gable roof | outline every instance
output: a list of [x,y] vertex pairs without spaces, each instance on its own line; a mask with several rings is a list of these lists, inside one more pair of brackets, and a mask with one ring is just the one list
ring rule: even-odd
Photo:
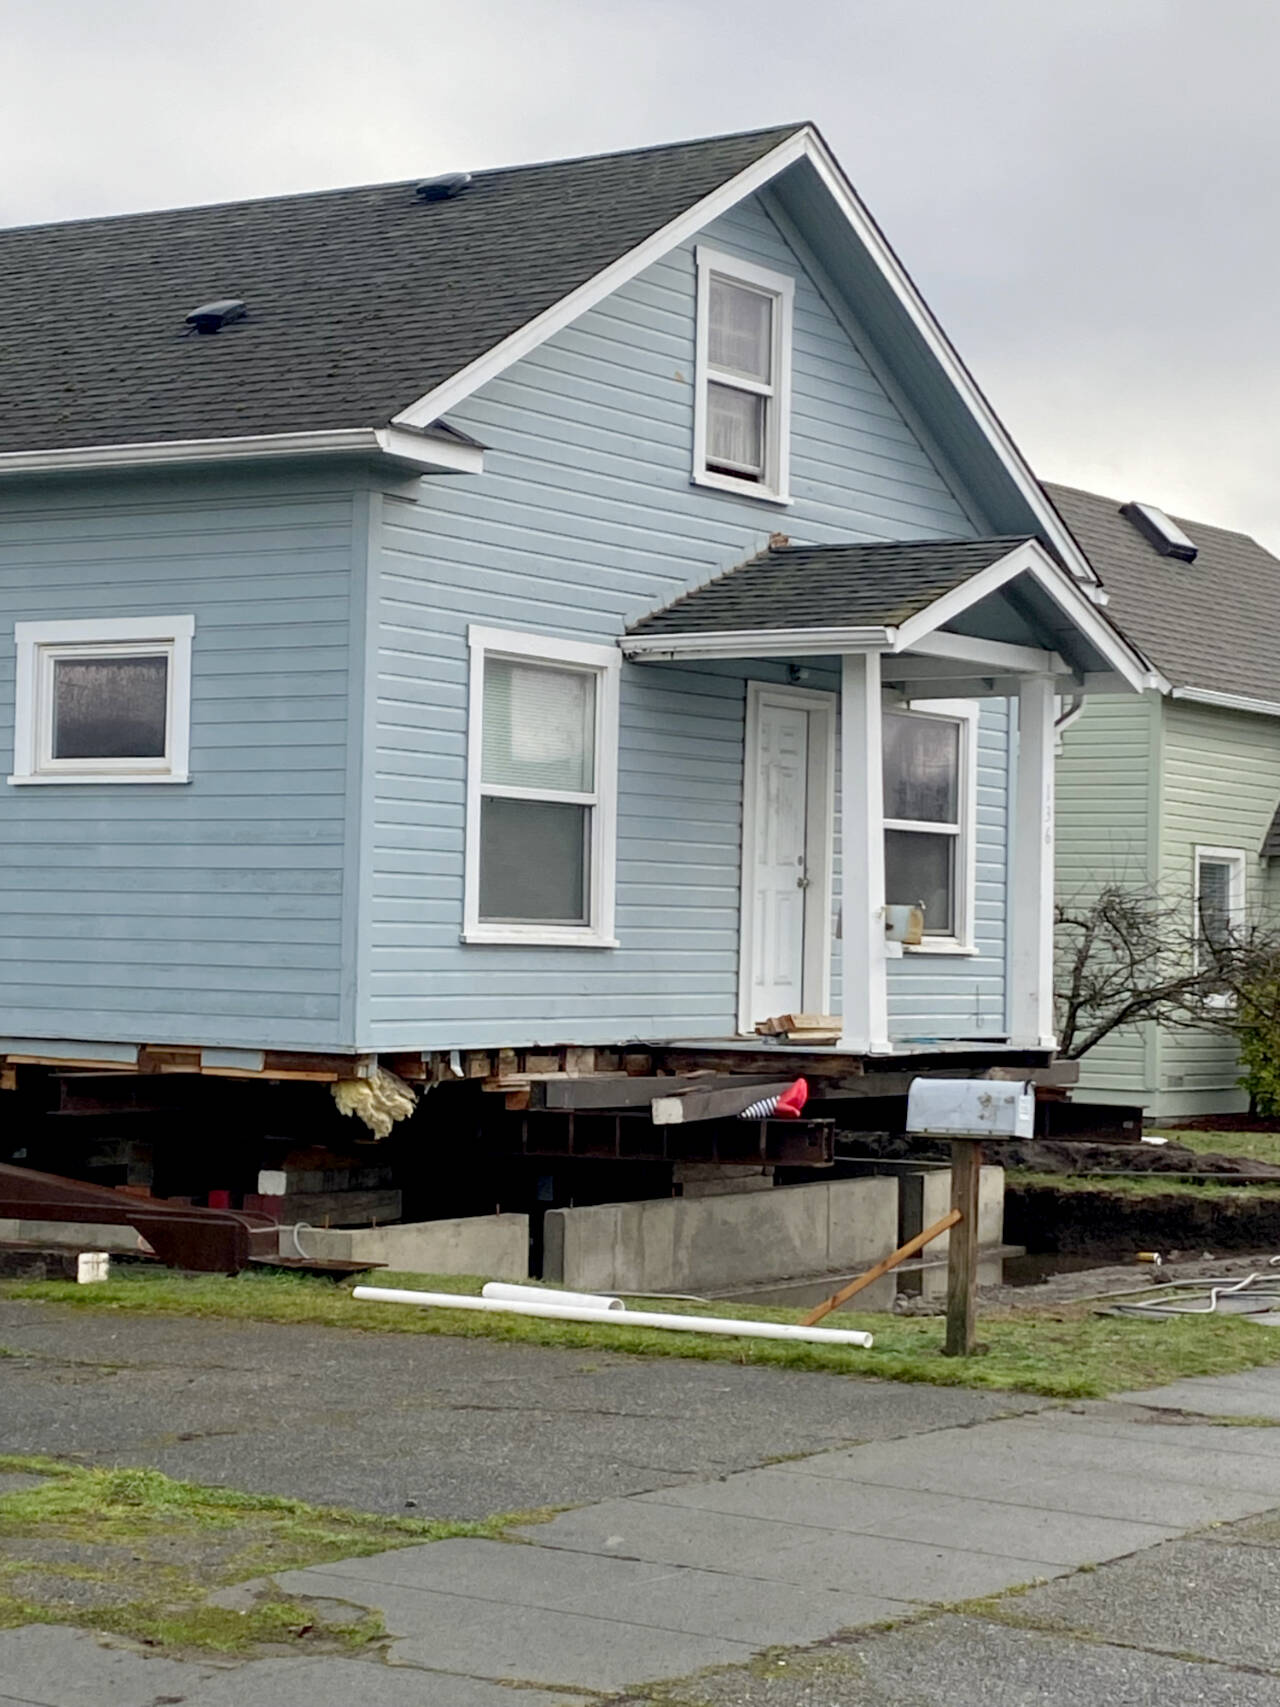
[[1024,536],[974,540],[918,541],[812,546],[772,545],[756,557],[631,625],[628,636],[685,635],[740,631],[761,632],[864,627],[895,627],[1027,541]]
[[1280,562],[1247,534],[1173,517],[1199,550],[1193,563],[1162,555],[1120,512],[1119,500],[1047,482],[1044,489],[1093,563],[1109,596],[1108,615],[1152,661],[1176,693],[1181,689],[1265,702],[1275,708],[1280,701]]
[[632,624],[620,643],[627,657],[665,660],[680,656],[760,657],[835,654],[866,649],[894,653],[934,650],[950,623],[946,639],[961,649],[954,655],[1019,671],[1045,669],[1047,652],[1060,654],[1058,665],[1100,689],[1141,689],[1148,684],[1149,665],[1093,603],[1087,591],[1032,535],[1017,535],[973,540],[876,542],[810,546],[771,543],[766,551]]
[[[380,426],[801,129],[792,126],[582,159],[479,172],[457,199],[428,203],[417,199],[411,182],[0,231],[0,453]],[[212,336],[183,336],[185,316],[199,304],[226,297],[245,299],[249,316]]]

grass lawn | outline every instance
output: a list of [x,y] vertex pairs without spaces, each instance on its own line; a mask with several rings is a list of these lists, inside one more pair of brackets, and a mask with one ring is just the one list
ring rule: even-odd
[[[178,1275],[160,1269],[121,1267],[108,1283],[83,1286],[63,1281],[2,1283],[0,1298],[37,1300],[95,1312],[151,1314],[319,1325],[395,1333],[480,1337],[515,1343],[775,1366],[952,1386],[1020,1391],[1062,1398],[1095,1397],[1193,1375],[1221,1374],[1280,1361],[1280,1333],[1231,1318],[1187,1318],[1159,1323],[1094,1316],[1082,1305],[1047,1312],[986,1313],[979,1324],[984,1353],[970,1360],[943,1358],[941,1319],[843,1312],[827,1324],[863,1328],[875,1334],[875,1349],[750,1340],[407,1306],[355,1302],[348,1287],[326,1279],[250,1270],[236,1277]],[[401,1275],[380,1271],[367,1277],[369,1283],[434,1291],[479,1292],[480,1278]],[[706,1314],[796,1322],[803,1311],[717,1303]]]
[[1249,1158],[1280,1166],[1280,1132],[1238,1131],[1210,1131],[1161,1128],[1157,1134],[1200,1154],[1210,1153]]
[[1269,1201],[1280,1205],[1280,1181],[1245,1185],[1223,1184],[1210,1180],[1190,1180],[1154,1173],[1132,1175],[1040,1172],[1021,1169],[1008,1169],[1005,1180],[1008,1187],[1046,1187],[1062,1193],[1148,1198],[1156,1196],[1195,1199],[1228,1199],[1239,1202]]
[[106,1631],[171,1652],[350,1652],[382,1636],[381,1620],[370,1613],[331,1623],[275,1591],[264,1592],[242,1610],[207,1605],[208,1592],[272,1572],[458,1535],[494,1535],[515,1518],[479,1523],[417,1521],[318,1508],[294,1501],[184,1483],[147,1469],[100,1470],[60,1461],[0,1456],[0,1478],[40,1476],[40,1483],[7,1491],[0,1479],[0,1629],[33,1623],[59,1623]]

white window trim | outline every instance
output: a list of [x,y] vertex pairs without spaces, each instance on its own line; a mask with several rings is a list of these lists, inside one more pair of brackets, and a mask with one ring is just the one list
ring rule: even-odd
[[[790,440],[792,376],[792,330],[795,278],[780,274],[701,244],[695,248],[697,274],[694,413],[693,483],[775,504],[789,504]],[[766,390],[758,385],[744,384],[738,376],[713,374],[708,361],[710,289],[712,275],[770,294],[776,302],[773,318],[773,385],[767,389],[774,405],[766,411],[766,453],[765,480],[758,482],[707,468],[707,384],[714,377],[743,390]]]
[[[469,943],[613,948],[619,945],[614,935],[615,909],[619,682],[622,657],[617,647],[576,642],[552,637],[471,625],[468,630],[470,657],[467,746],[467,782],[463,941]],[[595,792],[581,799],[594,808],[588,884],[592,917],[584,924],[484,922],[479,918],[481,801],[486,790],[482,787],[484,661],[489,656],[553,665],[566,664],[597,674],[595,733]],[[542,797],[533,792],[508,787],[497,791],[509,797]],[[557,792],[556,799],[573,800],[569,793]]]
[[[932,717],[960,725],[957,841],[955,871],[955,928],[951,934],[925,938],[919,945],[903,945],[904,956],[975,956],[980,952],[976,944],[977,791],[977,750],[980,709],[975,701],[957,700],[900,701],[887,699],[884,710],[921,717]],[[927,826],[917,821],[884,818],[882,830],[901,830],[949,834],[950,826]]]
[[[1194,971],[1200,972],[1200,940],[1201,924],[1199,906],[1202,863],[1209,862],[1227,864],[1229,871],[1229,887],[1228,904],[1230,929],[1238,930],[1245,924],[1247,901],[1247,855],[1244,849],[1195,845],[1193,851],[1193,913],[1192,950]],[[1219,1009],[1234,1006],[1235,997],[1229,992],[1213,992],[1203,998],[1205,1007]]]
[[[189,781],[191,658],[195,621],[192,615],[17,622],[14,626],[17,657],[14,752],[14,769],[7,782],[16,785],[123,784],[183,784]],[[162,651],[169,660],[166,752],[163,760],[53,760],[46,751],[52,728],[52,663],[57,655],[155,653]]]

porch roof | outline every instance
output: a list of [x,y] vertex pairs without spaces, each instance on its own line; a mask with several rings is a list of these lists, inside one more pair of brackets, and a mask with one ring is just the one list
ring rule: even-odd
[[[970,675],[1048,673],[1096,690],[1138,690],[1156,681],[1150,664],[1107,619],[1088,593],[1036,539],[1027,535],[990,538],[819,545],[771,544],[764,552],[632,624],[619,643],[627,657],[659,661],[681,657],[766,657],[880,652],[887,655],[932,654],[973,666]],[[1003,680],[982,691],[1006,692]]]
[[1029,536],[1004,536],[974,540],[902,541],[814,546],[770,545],[765,551],[630,626],[629,636],[869,627],[896,627],[1027,542]]

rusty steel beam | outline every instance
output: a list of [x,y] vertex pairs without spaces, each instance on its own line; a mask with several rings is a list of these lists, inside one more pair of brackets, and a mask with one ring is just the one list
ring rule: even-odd
[[206,1272],[235,1274],[254,1260],[276,1255],[279,1227],[265,1216],[228,1210],[200,1208],[141,1198],[124,1191],[7,1164],[0,1164],[0,1219],[12,1219],[131,1226],[144,1237],[160,1261],[168,1266]]

